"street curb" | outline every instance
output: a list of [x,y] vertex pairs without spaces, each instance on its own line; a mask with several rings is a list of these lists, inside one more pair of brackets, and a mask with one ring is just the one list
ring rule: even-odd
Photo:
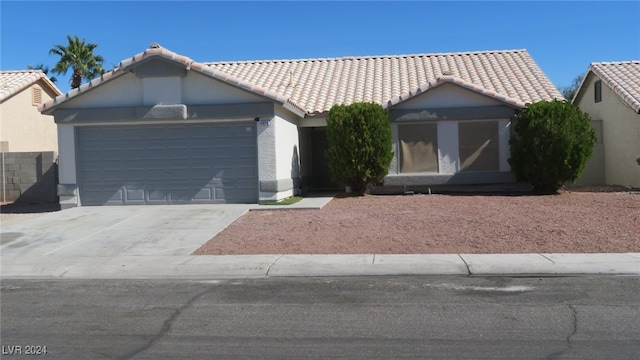
[[582,275],[640,275],[640,253],[621,253],[615,254],[391,254],[315,255],[218,255],[86,257],[41,256],[35,257],[1,256],[1,277],[5,279],[14,278],[105,279],[177,279],[232,278],[302,277],[343,276],[419,275],[504,276],[542,275],[547,276]]

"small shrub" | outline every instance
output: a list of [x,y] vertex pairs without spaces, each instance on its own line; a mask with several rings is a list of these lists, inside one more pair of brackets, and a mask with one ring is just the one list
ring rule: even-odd
[[526,181],[532,184],[535,192],[540,193],[557,193],[558,189],[565,184],[574,182],[581,174],[588,159],[591,155],[596,139],[596,135],[590,124],[590,116],[572,104],[565,101],[556,100],[537,102],[528,106],[516,115],[514,127],[515,134],[510,141],[511,155],[509,162],[519,181]]
[[380,183],[388,173],[389,166],[393,156],[391,128],[388,118],[388,112],[377,103],[354,103],[350,105],[335,105],[331,108],[327,117],[327,137],[328,145],[325,156],[326,156],[332,180],[349,186],[354,193],[362,195],[367,190],[367,186],[372,183]]

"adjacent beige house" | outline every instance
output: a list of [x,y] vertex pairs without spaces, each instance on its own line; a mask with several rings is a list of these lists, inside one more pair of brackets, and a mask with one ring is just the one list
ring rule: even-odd
[[630,186],[636,188],[640,188],[640,165],[637,160],[640,156],[640,61],[627,61],[623,62],[606,62],[592,63],[587,72],[585,77],[572,102],[591,116],[592,124],[598,135],[598,141],[594,148],[594,152],[577,184],[586,185],[600,184]]
[[57,128],[52,116],[41,114],[38,107],[48,101],[62,94],[41,70],[20,70],[18,71],[0,71],[0,151],[5,152],[23,152],[58,151]]

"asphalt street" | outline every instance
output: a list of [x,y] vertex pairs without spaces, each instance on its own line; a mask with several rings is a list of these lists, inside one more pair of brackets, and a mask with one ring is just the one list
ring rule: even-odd
[[43,280],[3,279],[1,286],[1,335],[2,357],[8,359],[35,358],[23,352],[46,348],[46,355],[36,358],[71,359],[397,359],[637,359],[640,352],[640,278],[636,276],[508,277],[424,276],[363,276],[359,277],[334,277],[272,278],[232,280]]

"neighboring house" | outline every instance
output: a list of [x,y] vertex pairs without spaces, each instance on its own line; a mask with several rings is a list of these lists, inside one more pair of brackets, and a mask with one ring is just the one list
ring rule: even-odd
[[59,193],[62,206],[118,204],[247,203],[286,198],[302,190],[332,187],[324,158],[326,117],[332,105],[366,101],[378,103],[390,110],[395,155],[384,185],[401,188],[443,184],[487,184],[516,182],[508,163],[512,116],[529,103],[563,97],[525,50],[493,51],[461,53],[202,63],[152,44],[151,48],[121,62],[117,69],[45,104],[43,114],[54,114],[59,134]]
[[38,107],[56,97],[62,94],[41,70],[21,70],[19,71],[0,71],[0,151],[5,152],[23,152],[58,151],[57,130],[52,116],[41,114]]
[[606,62],[592,63],[574,97],[573,103],[591,116],[592,124],[598,135],[598,141],[594,147],[592,158],[588,162],[583,174],[577,183],[584,185],[600,184],[630,186],[636,188],[640,188],[640,165],[637,160],[640,156],[640,61],[626,61],[624,62]]

